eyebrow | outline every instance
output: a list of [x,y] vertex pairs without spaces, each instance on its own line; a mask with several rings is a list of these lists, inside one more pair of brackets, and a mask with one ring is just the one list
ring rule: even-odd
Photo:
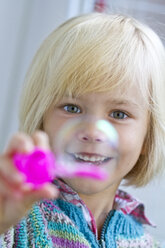
[[[107,105],[111,104],[112,106],[112,104],[122,106],[122,105],[127,107],[129,106],[133,107],[132,106],[137,108],[139,109],[143,108],[144,105],[142,104],[143,103],[139,104],[132,100],[122,99],[115,99],[111,98],[109,99],[108,99],[106,103]],[[66,96],[62,99],[66,100],[70,100],[75,101],[75,104],[79,99],[79,98],[72,96],[74,97]]]
[[136,103],[137,102],[135,102],[131,100],[124,100],[126,99],[122,100],[110,99],[112,100],[108,101],[108,103],[115,104],[115,105],[119,105],[130,106],[130,105],[136,107],[137,108],[141,108],[142,107],[142,103],[141,105]]

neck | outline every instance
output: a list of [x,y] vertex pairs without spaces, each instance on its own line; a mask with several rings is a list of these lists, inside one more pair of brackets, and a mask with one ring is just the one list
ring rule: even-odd
[[86,205],[90,210],[92,213],[96,222],[98,232],[99,234],[101,230],[104,222],[109,212],[109,211],[113,209],[115,194],[117,189],[119,185],[115,185],[108,188],[102,192],[100,192],[93,194],[88,195],[79,193],[79,195]]

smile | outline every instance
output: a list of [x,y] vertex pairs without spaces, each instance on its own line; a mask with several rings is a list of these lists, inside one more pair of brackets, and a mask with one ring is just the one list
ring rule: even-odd
[[105,156],[104,156],[93,154],[88,154],[84,153],[86,154],[80,153],[74,153],[70,154],[69,152],[69,155],[71,155],[73,159],[77,161],[78,162],[92,163],[98,165],[105,163],[111,160],[113,158]]

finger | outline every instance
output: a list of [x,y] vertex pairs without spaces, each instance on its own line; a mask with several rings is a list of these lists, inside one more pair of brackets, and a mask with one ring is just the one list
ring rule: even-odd
[[25,204],[28,209],[33,203],[34,203],[40,200],[45,199],[56,199],[58,197],[59,193],[58,189],[53,185],[49,183],[44,185],[43,184],[42,188],[38,189],[39,190],[34,190],[30,192],[28,192],[26,193]]
[[23,133],[17,133],[19,134],[15,134],[10,141],[7,148],[6,147],[6,152],[5,150],[4,155],[11,156],[15,153],[17,152],[24,153],[29,153],[33,151],[34,149],[34,145],[32,140],[31,137]]
[[36,131],[32,136],[33,141],[35,146],[42,148],[45,150],[50,150],[49,140],[48,136],[45,132],[41,131]]
[[23,195],[22,192],[16,189],[9,187],[7,187],[9,186],[1,183],[0,184],[0,197],[3,197],[16,200],[20,199],[22,196]]
[[9,197],[15,199],[19,199],[22,195],[23,194],[22,189],[21,187],[15,187],[7,182],[8,181],[4,181],[2,177],[0,177],[0,197]]
[[12,190],[9,186],[9,185],[4,182],[3,183],[1,179],[0,184],[0,196],[7,196],[11,195],[12,191]]
[[24,182],[25,180],[25,176],[19,172],[18,171],[12,162],[12,160],[10,159],[8,159],[4,156],[0,156],[0,177],[9,184],[13,185],[18,186]]

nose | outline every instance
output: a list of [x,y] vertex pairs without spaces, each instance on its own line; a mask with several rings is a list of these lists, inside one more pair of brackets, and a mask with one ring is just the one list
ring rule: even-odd
[[88,126],[80,130],[79,131],[77,135],[78,136],[78,140],[82,142],[93,143],[101,143],[106,141],[106,137],[104,133],[96,128],[97,127],[93,127],[88,125]]

